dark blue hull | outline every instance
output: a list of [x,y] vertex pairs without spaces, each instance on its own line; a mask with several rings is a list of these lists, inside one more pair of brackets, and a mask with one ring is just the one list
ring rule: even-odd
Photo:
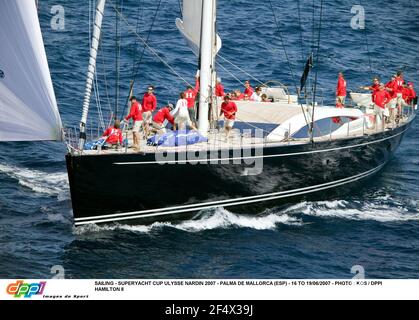
[[[293,202],[305,197],[329,198],[335,190],[350,190],[358,183],[378,172],[389,160],[400,144],[404,135],[410,126],[411,121],[394,130],[361,137],[332,141],[318,142],[311,144],[265,147],[262,156],[248,157],[235,164],[232,160],[227,163],[183,164],[175,160],[168,164],[157,163],[155,154],[77,155],[68,154],[66,158],[70,184],[75,224],[120,222],[127,223],[148,223],[153,221],[174,220],[192,216],[202,210],[223,206],[234,212],[260,212],[265,209],[280,204]],[[218,154],[219,159],[233,158],[238,161],[237,155],[231,151],[228,155]],[[251,161],[263,161],[262,171],[253,169],[256,164]]]

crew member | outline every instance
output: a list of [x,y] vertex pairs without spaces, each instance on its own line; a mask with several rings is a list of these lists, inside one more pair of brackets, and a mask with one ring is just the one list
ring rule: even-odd
[[230,134],[235,122],[237,110],[237,105],[232,101],[228,95],[226,95],[224,99],[224,101],[221,106],[221,110],[220,117],[224,114],[225,121],[224,126],[226,134],[226,140],[229,138]]
[[221,77],[220,79],[218,76],[216,85],[215,89],[215,93],[216,97],[223,98],[224,98],[225,94],[224,87],[221,82]]
[[393,86],[393,99],[391,103],[391,109],[393,112],[395,108],[396,109],[395,113],[397,118],[402,114],[402,107],[409,105],[405,102],[403,95],[405,85],[405,82],[403,78],[403,73],[402,71],[398,71],[395,78]]
[[403,73],[402,71],[398,71],[397,73],[396,80],[395,78],[396,85],[395,87],[397,91],[397,94],[402,94],[405,82],[403,77]]
[[237,89],[233,91],[231,95],[229,94],[227,95],[229,95],[231,100],[237,101],[241,101],[245,99],[245,95],[238,89]]
[[164,123],[166,120],[172,124],[174,127],[174,118],[171,114],[171,111],[173,111],[174,107],[173,105],[169,103],[168,105],[160,109],[155,115],[153,119],[153,128],[156,132],[160,134],[162,133],[166,133],[166,129],[165,128]]
[[250,98],[254,92],[254,89],[250,86],[250,82],[248,81],[249,80],[245,81],[245,88],[244,92],[245,100],[251,99]]
[[191,127],[192,129],[197,130],[196,126],[193,124],[189,116],[188,107],[188,103],[186,99],[185,98],[185,94],[186,93],[182,92],[176,106],[177,115],[175,119],[175,126],[177,125],[179,130],[186,130],[187,126]]
[[146,136],[150,135],[149,134],[149,125],[152,121],[152,113],[156,110],[157,106],[157,99],[155,95],[154,94],[154,86],[149,86],[146,93],[144,94],[142,103],[143,111],[144,127]]
[[133,146],[136,151],[140,151],[140,142],[141,140],[140,131],[143,124],[143,110],[141,105],[137,100],[135,96],[132,96],[130,99],[131,103],[131,107],[129,115],[125,117],[125,121],[127,121],[131,119],[133,119],[134,123],[133,128]]
[[262,101],[261,95],[262,93],[262,89],[261,87],[257,87],[255,91],[251,96],[250,99],[251,101],[260,102]]
[[342,72],[341,71],[338,75],[338,82],[336,92],[336,107],[339,108],[344,108],[347,94],[347,83]]
[[[386,107],[392,99],[391,100],[391,96],[388,91],[385,90],[385,84],[381,83],[378,90],[375,94],[374,97],[375,111],[377,116],[384,121],[384,115],[386,115]],[[390,116],[392,116],[391,113]]]
[[196,125],[196,113],[195,104],[196,98],[198,94],[200,86],[199,77],[197,73],[195,80],[195,88],[192,88],[190,85],[185,92],[185,98],[187,101],[189,116],[192,122]]
[[110,127],[103,133],[102,137],[103,139],[104,137],[106,146],[119,146],[123,144],[123,137],[122,132],[120,128],[120,122],[119,120],[115,120],[114,125]]
[[389,92],[393,99],[397,97],[397,90],[396,75],[394,75],[390,78],[392,79],[385,85],[386,90]]
[[412,105],[414,102],[416,97],[416,93],[414,89],[414,84],[411,82],[409,82],[406,88],[403,89],[403,98],[408,105]]
[[373,80],[373,84],[370,86],[364,86],[360,87],[361,89],[366,90],[370,90],[372,95],[372,100],[374,103],[374,98],[375,94],[379,89],[380,83],[380,79],[377,77],[376,76]]

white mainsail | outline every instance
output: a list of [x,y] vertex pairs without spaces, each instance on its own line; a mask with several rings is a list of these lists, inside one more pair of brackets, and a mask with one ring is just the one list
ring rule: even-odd
[[[202,0],[183,0],[183,20],[178,18],[176,21],[176,25],[188,44],[189,48],[193,51],[195,55],[199,55],[200,47],[201,30],[202,18]],[[217,34],[217,53],[221,49],[222,45],[221,39]]]
[[37,12],[35,0],[0,0],[0,141],[28,141],[61,140],[62,136],[61,132],[62,126],[48,65]]

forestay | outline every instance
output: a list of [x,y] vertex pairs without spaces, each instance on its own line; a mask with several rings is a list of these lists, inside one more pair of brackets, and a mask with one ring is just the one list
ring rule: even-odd
[[51,78],[39,23],[35,1],[31,0],[12,1],[8,0],[0,0],[0,141],[26,141],[49,140],[61,140],[61,132],[62,126]]
[[[202,0],[183,0],[183,22],[180,18],[176,20],[176,24],[179,30],[185,39],[188,45],[193,52],[197,55],[199,55],[200,41],[201,32],[202,4]],[[221,49],[222,43],[221,39],[217,34],[217,52]]]

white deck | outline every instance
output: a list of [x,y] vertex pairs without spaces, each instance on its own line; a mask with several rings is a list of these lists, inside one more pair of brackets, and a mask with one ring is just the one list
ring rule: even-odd
[[[175,147],[148,146],[145,139],[141,139],[141,147],[139,151],[137,151],[132,148],[132,135],[131,131],[127,132],[129,143],[129,148],[122,147],[105,150],[94,150],[84,151],[84,155],[103,154],[132,154],[139,153],[184,152],[198,152],[224,150],[245,149],[250,148],[254,149],[259,148],[263,148],[269,146],[277,146],[300,145],[309,143],[310,139],[291,139],[280,142],[268,142],[263,138],[259,138],[244,136],[236,128],[232,133],[229,139],[227,141],[223,132],[214,132],[209,135],[209,141],[205,143],[200,143],[191,145]],[[316,142],[338,140],[364,136],[365,135],[371,135],[383,131],[380,127],[373,129],[366,129],[362,132],[355,134],[344,134],[339,137],[326,136],[314,138]],[[385,131],[389,131],[398,126],[389,124],[385,126]],[[405,123],[410,119],[404,118],[399,125]]]

